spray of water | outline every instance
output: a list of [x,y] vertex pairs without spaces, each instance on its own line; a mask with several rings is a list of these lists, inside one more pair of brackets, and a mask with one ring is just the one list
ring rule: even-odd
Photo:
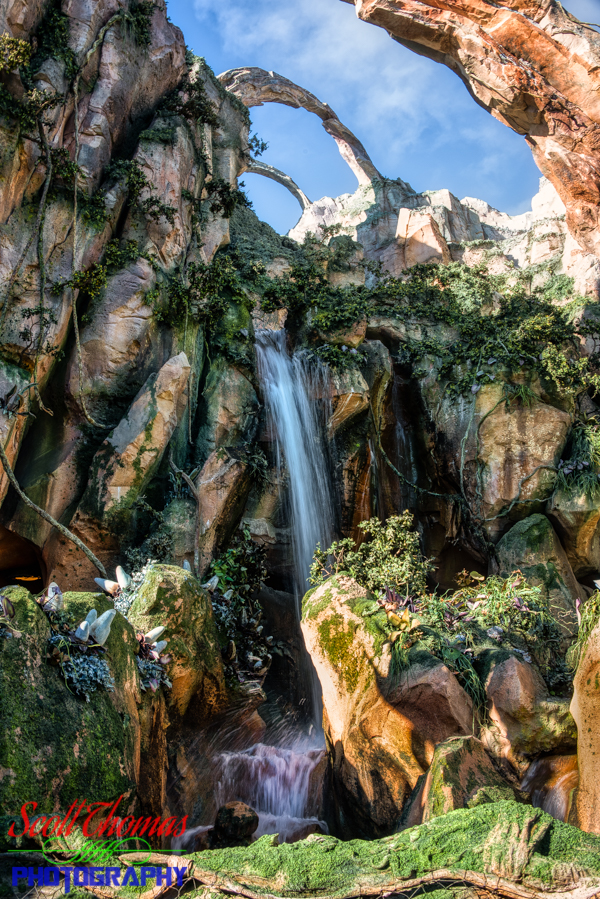
[[305,749],[298,745],[289,749],[259,743],[244,751],[223,753],[221,757],[221,775],[217,788],[217,804],[221,805],[234,798],[246,803],[259,813],[259,827],[254,836],[258,838],[266,833],[278,833],[280,841],[291,842],[316,829],[327,833],[327,825],[315,817],[309,815],[311,795],[311,775],[325,754],[321,749]]

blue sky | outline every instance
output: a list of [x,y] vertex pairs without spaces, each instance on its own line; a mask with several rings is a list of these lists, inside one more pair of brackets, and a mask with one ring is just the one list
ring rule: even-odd
[[[183,30],[188,46],[206,59],[217,74],[245,64],[275,71],[308,89],[332,107],[344,123],[358,135],[382,174],[405,179],[418,191],[448,188],[459,197],[476,196],[513,215],[528,209],[540,175],[524,139],[492,118],[474,102],[459,79],[448,68],[416,55],[390,39],[383,30],[359,21],[352,6],[337,0],[168,0],[169,17]],[[252,109],[253,130],[270,145],[262,159],[288,173],[312,200],[356,190],[356,180],[317,118],[308,113],[275,104]],[[283,234],[297,222],[300,210],[296,200],[279,185],[255,174],[243,177],[258,216]],[[600,0],[567,0],[565,6],[583,21],[600,22]]]

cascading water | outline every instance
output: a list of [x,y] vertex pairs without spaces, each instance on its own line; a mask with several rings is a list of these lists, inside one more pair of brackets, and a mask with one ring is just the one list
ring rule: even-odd
[[309,815],[310,805],[311,777],[323,755],[323,750],[311,749],[303,751],[301,745],[291,749],[258,744],[249,749],[239,752],[224,753],[221,757],[221,777],[217,789],[217,804],[220,805],[228,800],[232,794],[256,810],[259,815],[259,826],[254,836],[257,838],[267,833],[278,833],[281,841],[290,842],[306,836],[315,829],[327,831],[326,825],[316,817]]
[[322,436],[324,429],[319,419],[315,397],[324,397],[327,393],[326,389],[327,369],[321,365],[308,364],[302,355],[288,355],[286,344],[286,331],[259,331],[256,336],[256,345],[259,377],[263,390],[269,427],[276,438],[278,470],[286,469],[288,473],[295,576],[295,592],[299,601],[306,591],[312,557],[317,543],[324,547],[330,544],[333,534],[333,503]]
[[[256,339],[259,378],[263,390],[269,431],[275,437],[277,469],[287,475],[294,568],[294,591],[299,622],[301,598],[306,591],[312,558],[317,543],[326,548],[333,538],[333,503],[324,442],[324,416],[319,416],[319,398],[324,403],[327,396],[327,370],[323,365],[310,365],[302,355],[289,355],[286,344],[286,332],[282,331],[258,331]],[[326,825],[311,814],[311,777],[324,755],[320,733],[321,702],[317,679],[307,652],[303,660],[316,729],[311,740],[304,737],[289,738],[285,745],[271,746],[259,743],[246,750],[222,753],[219,760],[220,772],[217,789],[217,803],[222,804],[235,799],[244,801],[259,813],[259,827],[255,836],[277,832],[281,841],[294,841],[317,828],[326,832]]]

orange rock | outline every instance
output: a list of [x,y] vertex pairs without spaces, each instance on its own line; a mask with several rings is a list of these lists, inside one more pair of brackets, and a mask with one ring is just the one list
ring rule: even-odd
[[428,0],[344,0],[354,4],[360,19],[383,28],[397,41],[449,67],[461,77],[479,104],[490,111],[497,119],[525,137],[542,172],[555,186],[567,209],[567,224],[581,245],[590,253],[600,254],[600,50],[595,32],[582,24],[559,4],[517,0],[500,6],[487,0],[450,0],[444,3]]

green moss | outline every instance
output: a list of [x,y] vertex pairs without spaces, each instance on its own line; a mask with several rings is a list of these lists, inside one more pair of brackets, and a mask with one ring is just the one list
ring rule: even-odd
[[336,613],[319,623],[318,630],[321,646],[333,666],[338,668],[349,692],[352,693],[357,688],[361,672],[360,659],[357,653],[352,651],[357,625],[353,622],[345,622],[342,616]]
[[[554,882],[554,869],[559,864],[569,861],[596,879],[600,874],[600,837],[588,834],[556,821],[546,814],[514,802],[504,801],[455,811],[422,825],[381,840],[369,842],[357,840],[342,842],[332,837],[315,835],[297,844],[274,845],[273,837],[264,836],[249,847],[198,853],[191,857],[200,870],[215,873],[220,880],[233,875],[238,882],[249,885],[258,894],[274,894],[284,897],[326,895],[334,897],[353,894],[358,884],[381,887],[383,892],[390,882],[416,878],[440,869],[485,872],[486,841],[505,827],[507,839],[511,826],[526,833],[532,815],[548,826],[548,834],[538,845],[525,871],[523,882],[551,887]],[[499,835],[496,845],[507,846]]]
[[[20,587],[4,590],[15,606],[16,614],[14,625],[21,636],[0,640],[0,716],[4,724],[0,736],[0,766],[4,772],[0,802],[0,813],[17,814],[25,801],[38,801],[38,814],[59,808],[65,813],[74,799],[86,797],[91,801],[107,801],[133,789],[133,736],[124,726],[123,678],[134,663],[121,650],[123,626],[117,626],[109,639],[107,658],[118,683],[115,695],[98,691],[89,703],[74,696],[67,688],[58,668],[46,664],[46,644],[50,631],[47,618],[28,592]],[[72,610],[74,618],[82,618],[94,604],[98,610],[110,605],[105,599],[89,594],[67,595],[67,611]]]

